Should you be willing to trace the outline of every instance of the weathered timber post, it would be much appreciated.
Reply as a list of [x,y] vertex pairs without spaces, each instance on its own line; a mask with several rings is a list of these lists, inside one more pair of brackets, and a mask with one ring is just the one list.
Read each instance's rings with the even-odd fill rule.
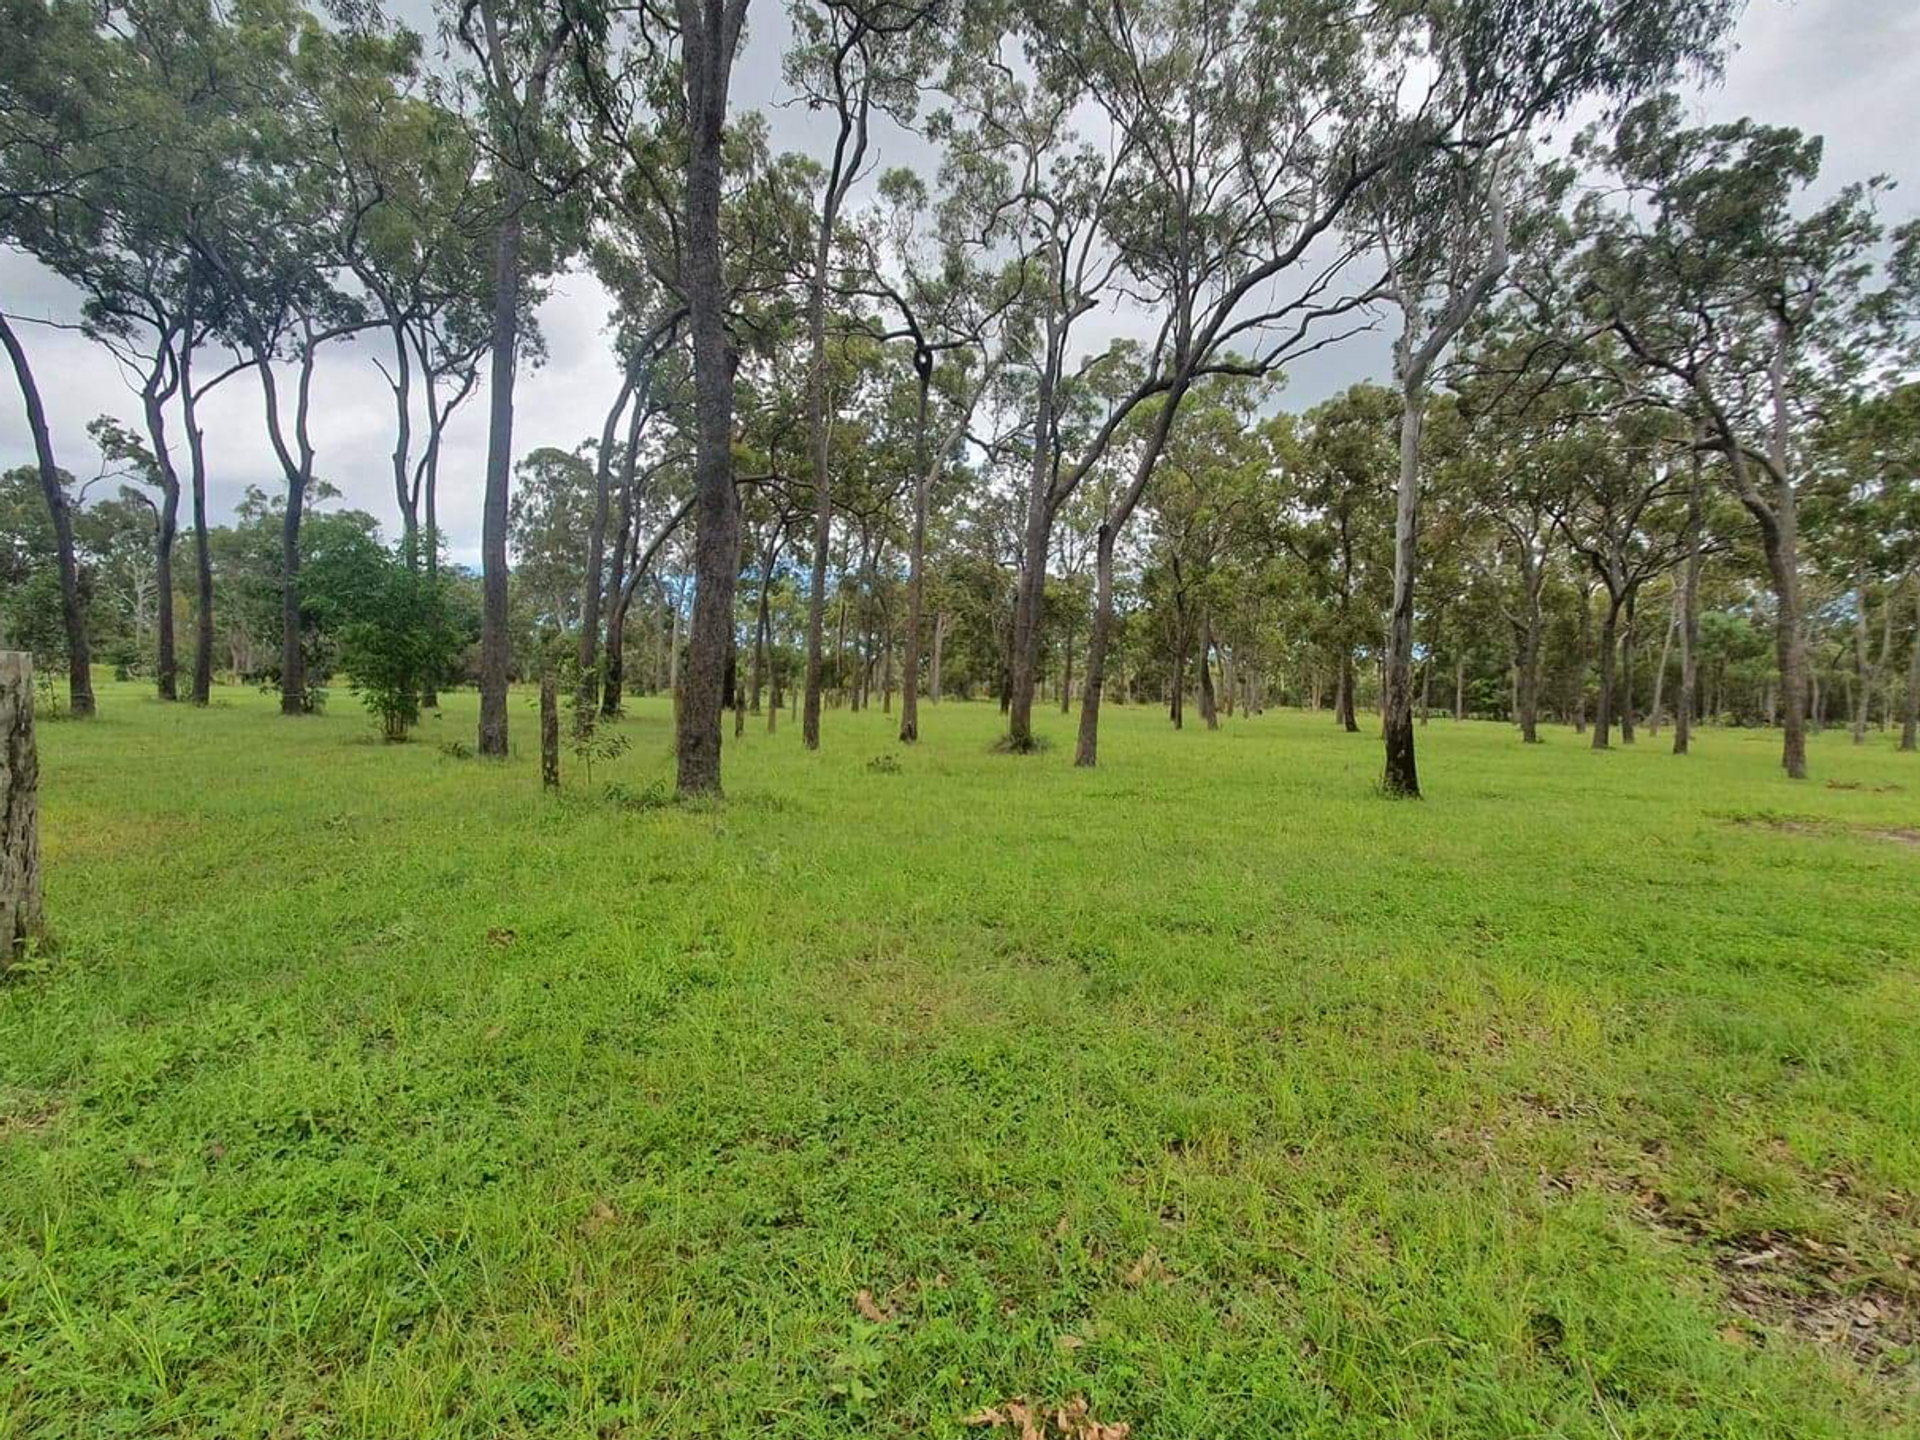
[[543,788],[557,790],[560,784],[559,745],[559,723],[555,680],[550,669],[542,673],[540,696],[542,774]]
[[42,934],[43,920],[38,845],[37,787],[38,775],[34,727],[32,663],[29,654],[0,651],[0,970],[4,970],[29,939]]

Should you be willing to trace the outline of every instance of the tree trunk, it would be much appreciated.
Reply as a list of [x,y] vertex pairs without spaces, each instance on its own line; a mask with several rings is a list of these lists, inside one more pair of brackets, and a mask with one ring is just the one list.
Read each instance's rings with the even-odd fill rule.
[[948,617],[944,612],[938,612],[934,618],[932,654],[930,660],[929,689],[929,701],[934,704],[940,704],[942,697],[942,660]]
[[157,370],[143,389],[143,408],[162,491],[161,504],[156,508],[155,573],[157,591],[156,624],[156,689],[160,700],[177,701],[177,668],[173,600],[172,560],[177,530],[180,484],[167,442],[163,404],[166,391],[159,386],[161,376]]
[[1356,706],[1356,676],[1351,649],[1343,649],[1338,672],[1336,700],[1336,719],[1347,733],[1358,733]]
[[79,719],[95,715],[95,701],[91,684],[89,639],[73,538],[70,509],[56,461],[41,396],[27,356],[4,314],[0,314],[0,343],[8,352],[23,396],[43,495],[48,507],[56,541],[63,618],[67,640],[70,714]]
[[918,738],[917,724],[921,628],[923,621],[924,557],[931,478],[927,454],[927,424],[933,359],[923,348],[916,350],[915,363],[918,383],[915,435],[915,465],[912,526],[910,540],[907,625],[904,641],[902,704],[898,736],[902,743],[915,743]]
[[1203,612],[1201,619],[1198,678],[1199,701],[1203,720],[1209,730],[1218,730],[1219,721],[1211,662],[1212,638],[1210,614]]
[[1683,574],[1679,634],[1681,653],[1680,693],[1676,708],[1673,754],[1688,754],[1698,703],[1699,684],[1698,601],[1702,563],[1701,540],[1703,520],[1703,463],[1697,444],[1692,461],[1692,476],[1689,494],[1687,555]]
[[539,698],[543,789],[558,790],[560,786],[559,729],[558,708],[555,677],[548,669],[541,674]]
[[1649,736],[1656,737],[1664,718],[1664,697],[1666,677],[1670,661],[1672,644],[1680,623],[1682,604],[1677,586],[1671,598],[1669,622],[1664,630],[1658,665],[1655,674],[1648,723]]
[[1091,768],[1097,765],[1099,716],[1104,687],[1104,670],[1112,626],[1114,555],[1117,536],[1113,525],[1107,521],[1101,525],[1097,536],[1095,608],[1089,640],[1075,758],[1076,767]]
[[1610,596],[1601,625],[1599,647],[1599,674],[1591,746],[1595,750],[1610,749],[1610,737],[1615,701],[1614,687],[1620,602]]
[[34,724],[32,663],[29,654],[0,651],[0,971],[4,971],[26,943],[43,932],[42,894],[38,847],[37,756]]
[[1617,702],[1620,736],[1623,745],[1635,744],[1635,707],[1633,659],[1637,632],[1636,614],[1637,608],[1637,586],[1628,588],[1623,610],[1624,620],[1620,641],[1620,675]]
[[612,456],[619,419],[631,401],[637,415],[644,407],[644,400],[633,398],[638,379],[635,364],[628,367],[623,383],[604,422],[595,467],[595,501],[589,529],[587,562],[582,591],[576,706],[577,723],[588,726],[601,703],[600,647],[602,610],[605,596],[606,532],[612,509],[613,468]]
[[1009,674],[1008,748],[1016,752],[1033,749],[1032,715],[1049,536],[1053,513],[1052,481],[1054,454],[1054,389],[1057,357],[1062,340],[1058,315],[1050,310],[1047,317],[1044,359],[1040,368],[1033,433],[1034,445],[1021,550],[1022,561],[1015,606]]
[[511,465],[514,396],[526,180],[511,164],[505,168],[506,210],[495,236],[490,382],[490,408],[482,520],[482,627],[479,682],[480,700],[477,748],[480,755],[504,759],[508,752],[509,635],[507,533]]
[[1916,627],[1909,661],[1905,695],[1902,732],[1899,747],[1900,751],[1913,752],[1920,748],[1920,572],[1916,572],[1912,585],[1914,594]]
[[206,707],[210,702],[215,636],[214,591],[207,493],[207,470],[203,432],[197,422],[197,400],[191,375],[192,327],[181,349],[180,386],[183,420],[188,445],[194,549],[196,602],[194,659],[191,700],[194,705]]
[[1456,722],[1465,718],[1465,656],[1456,657],[1455,696],[1453,718]]
[[1393,797],[1416,798],[1420,796],[1412,715],[1411,672],[1415,603],[1414,593],[1418,562],[1417,539],[1419,486],[1418,455],[1424,416],[1424,391],[1410,386],[1404,394],[1400,433],[1400,454],[1396,500],[1393,587],[1383,681],[1384,790]]
[[[728,660],[734,644],[734,598],[739,566],[739,504],[732,464],[733,368],[728,342],[720,248],[723,131],[737,32],[733,3],[723,8],[712,0],[707,8],[708,27],[682,36],[690,134],[685,196],[686,292],[693,346],[696,435],[694,533],[695,596],[677,740],[677,793],[683,797],[719,793],[721,786],[720,720]],[[683,0],[682,11],[693,9],[692,0]]]
[[1856,611],[1854,619],[1855,663],[1859,689],[1853,715],[1852,740],[1855,745],[1865,744],[1872,693],[1876,679],[1871,661],[1870,632],[1868,617],[1869,592],[1863,563],[1859,568],[1856,584]]

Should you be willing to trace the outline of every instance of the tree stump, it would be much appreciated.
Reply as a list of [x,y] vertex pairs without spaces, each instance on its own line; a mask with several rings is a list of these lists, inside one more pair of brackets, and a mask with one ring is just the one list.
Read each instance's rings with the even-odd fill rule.
[[542,776],[544,788],[558,790],[560,783],[559,738],[559,723],[556,685],[552,672],[548,671],[542,674],[540,694]]
[[34,726],[32,658],[24,653],[0,652],[0,970],[4,969],[30,938],[40,935],[43,923],[37,825],[37,760]]

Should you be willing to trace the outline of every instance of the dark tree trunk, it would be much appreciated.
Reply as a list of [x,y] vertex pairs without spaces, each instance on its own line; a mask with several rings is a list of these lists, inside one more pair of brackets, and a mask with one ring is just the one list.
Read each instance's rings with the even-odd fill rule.
[[929,465],[927,427],[933,356],[923,347],[918,347],[915,356],[917,382],[913,509],[909,558],[908,607],[902,671],[902,704],[898,737],[904,743],[918,742],[917,727],[921,631],[923,620],[924,558],[931,480]]
[[942,681],[941,677],[944,642],[948,619],[943,611],[934,616],[932,651],[930,659],[929,692],[930,703],[939,704],[942,698]]
[[1620,738],[1623,745],[1635,744],[1634,654],[1637,635],[1637,586],[1628,589],[1624,605],[1624,621],[1620,642],[1620,668],[1618,706]]
[[1620,602],[1609,597],[1601,626],[1599,645],[1599,675],[1591,747],[1596,750],[1609,749],[1615,701],[1614,689]]
[[1916,573],[1912,585],[1915,603],[1916,628],[1909,659],[1905,693],[1902,732],[1899,747],[1901,751],[1912,752],[1920,748],[1920,573]]
[[503,758],[508,754],[508,687],[510,666],[508,600],[507,528],[512,458],[513,413],[526,181],[511,165],[506,169],[506,212],[495,235],[489,424],[482,520],[482,632],[480,648],[480,711],[477,746],[480,755]]
[[1210,614],[1203,612],[1201,619],[1197,677],[1199,701],[1202,717],[1209,730],[1218,730],[1219,722],[1211,659],[1212,641]]
[[1086,667],[1075,759],[1076,767],[1097,766],[1099,717],[1104,688],[1104,671],[1111,635],[1116,528],[1110,521],[1102,524],[1097,537],[1095,606],[1086,659]]
[[194,661],[191,700],[194,705],[205,706],[210,703],[215,633],[214,592],[207,493],[207,470],[203,432],[197,422],[197,399],[191,375],[192,336],[190,324],[188,339],[182,344],[180,383],[184,423],[189,455],[192,521],[193,525],[196,603]]
[[0,344],[7,350],[23,397],[43,495],[48,507],[56,542],[63,618],[67,640],[70,713],[78,719],[95,715],[95,701],[91,683],[89,642],[78,567],[74,547],[70,509],[55,457],[42,400],[25,351],[4,315],[0,313]]
[[1419,493],[1418,454],[1424,415],[1424,393],[1416,386],[1407,387],[1400,429],[1400,470],[1396,501],[1393,589],[1384,668],[1383,725],[1385,760],[1383,787],[1388,795],[1414,799],[1420,796],[1412,715],[1411,672],[1417,566],[1418,503]]
[[38,837],[38,770],[33,706],[34,696],[31,656],[15,652],[0,652],[0,973],[43,929],[42,891]]
[[696,434],[694,534],[695,596],[677,737],[677,791],[682,797],[718,793],[721,787],[720,719],[727,668],[734,641],[734,595],[740,561],[739,532],[740,512],[732,465],[733,374],[726,329],[719,225],[723,183],[721,153],[731,71],[746,0],[707,0],[703,14],[693,0],[679,0],[685,29],[682,40],[689,122],[684,271],[693,348]]
[[164,400],[178,382],[164,386],[158,369],[143,390],[143,408],[162,492],[161,502],[156,508],[155,569],[157,594],[156,617],[156,689],[160,700],[173,701],[178,699],[172,563],[177,530],[180,485],[166,437]]
[[1356,705],[1356,676],[1351,649],[1343,649],[1340,657],[1336,695],[1336,720],[1347,733],[1358,733]]
[[541,676],[539,698],[543,789],[556,790],[560,787],[559,725],[556,683],[552,671],[544,671]]

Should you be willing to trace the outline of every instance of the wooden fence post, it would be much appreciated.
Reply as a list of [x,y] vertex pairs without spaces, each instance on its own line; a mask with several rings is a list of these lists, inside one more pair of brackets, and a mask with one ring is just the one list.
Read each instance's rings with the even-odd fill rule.
[[29,654],[0,651],[0,970],[4,970],[28,939],[40,935],[43,925],[41,879],[39,871],[37,797],[38,773],[34,726],[32,663]]

